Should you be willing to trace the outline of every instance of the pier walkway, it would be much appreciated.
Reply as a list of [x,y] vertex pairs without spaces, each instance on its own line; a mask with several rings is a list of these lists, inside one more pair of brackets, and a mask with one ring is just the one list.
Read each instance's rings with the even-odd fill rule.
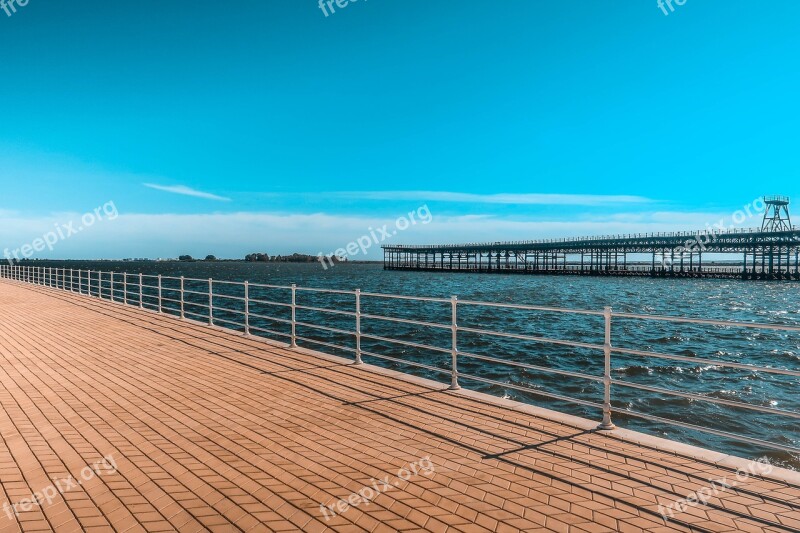
[[[800,477],[778,469],[768,480],[754,475],[737,483],[734,458],[625,431],[597,432],[596,423],[463,391],[453,392],[421,380],[328,356],[68,292],[4,279],[0,281],[0,493],[0,531],[453,531],[800,531]],[[729,482],[704,504],[688,505],[667,522],[659,511],[723,478]],[[47,496],[39,503],[29,502],[33,494]]]

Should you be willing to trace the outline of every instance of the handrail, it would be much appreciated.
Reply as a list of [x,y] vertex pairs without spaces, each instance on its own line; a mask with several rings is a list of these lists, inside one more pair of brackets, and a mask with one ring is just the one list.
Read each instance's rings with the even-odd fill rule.
[[[626,381],[612,377],[612,358],[617,355],[669,360],[785,376],[800,377],[800,370],[723,361],[614,346],[611,342],[612,320],[633,320],[800,333],[800,326],[617,312],[608,307],[603,310],[571,309],[510,303],[466,300],[333,289],[259,284],[247,282],[46,267],[13,265],[1,265],[0,278],[66,291],[123,305],[135,306],[150,312],[167,313],[185,320],[199,321],[251,335],[264,334],[285,338],[293,348],[300,342],[353,353],[357,365],[364,356],[401,365],[450,375],[451,390],[460,388],[459,379],[498,386],[550,399],[603,410],[603,420],[599,430],[612,430],[611,414],[628,415],[663,424],[669,424],[768,448],[800,453],[798,448],[640,412],[620,409],[612,405],[612,388],[619,387],[643,391],[799,420],[800,413],[792,411]],[[603,317],[605,342],[601,344],[459,325],[458,308],[479,307],[510,310]],[[512,339],[535,345],[540,343],[603,352],[604,370],[602,376],[533,364],[459,349],[459,337],[465,334],[498,339]],[[497,365],[604,384],[602,402],[571,397],[517,383],[505,382],[459,371],[458,359],[474,359]],[[423,303],[448,304],[451,315],[449,323],[362,312],[362,298]],[[417,341],[412,335],[396,338],[365,332],[361,329],[365,320],[417,326],[451,331],[452,340],[450,346],[434,346]],[[362,340],[387,343],[417,350],[431,361],[438,361],[442,366],[376,353],[374,348],[362,349]],[[308,293],[355,296],[354,310],[321,307],[298,302],[298,293]],[[296,327],[349,336],[355,347],[347,346],[299,335]],[[262,300],[251,292],[253,287],[288,291],[289,301]],[[253,305],[279,306],[291,309],[291,319],[269,316],[253,312]],[[331,314],[334,325],[323,325],[298,318],[298,311]],[[243,297],[226,294],[214,290],[215,285],[243,287]],[[242,302],[243,308],[239,309],[217,305],[219,297],[228,302]],[[215,315],[215,311],[243,316],[243,323]],[[265,323],[273,323],[292,332],[264,328]],[[204,291],[194,284],[187,290],[186,283],[201,283]],[[173,287],[171,281],[180,281],[180,287]],[[333,306],[344,305],[334,299]],[[441,360],[429,352],[441,354]],[[178,308],[163,304],[177,304]]]
[[706,229],[694,231],[674,232],[661,232],[599,236],[569,237],[553,239],[514,241],[481,242],[433,245],[383,245],[382,248],[388,250],[444,250],[448,249],[523,246],[532,246],[554,244],[575,244],[604,242],[617,242],[621,240],[652,239],[698,238],[712,235],[716,237],[723,236],[752,235],[758,234],[769,235],[776,233],[794,233],[793,237],[800,237],[800,226],[792,226],[791,230],[785,231],[766,231],[759,228],[735,228],[726,230]]

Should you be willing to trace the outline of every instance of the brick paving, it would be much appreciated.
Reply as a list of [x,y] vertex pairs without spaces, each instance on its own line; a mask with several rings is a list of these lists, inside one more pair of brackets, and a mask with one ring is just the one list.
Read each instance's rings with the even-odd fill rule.
[[[665,521],[658,511],[721,477],[735,478],[732,469],[507,408],[318,355],[104,301],[0,279],[0,502],[0,531],[431,531],[435,532],[526,531],[800,531],[800,487],[755,477]],[[351,507],[336,503],[370,486],[376,487],[369,502],[355,501]],[[51,487],[51,499],[25,506],[27,499]],[[86,469],[109,456],[117,468]],[[409,477],[408,470],[429,460],[433,471],[420,469]],[[332,506],[327,519],[319,504]]]

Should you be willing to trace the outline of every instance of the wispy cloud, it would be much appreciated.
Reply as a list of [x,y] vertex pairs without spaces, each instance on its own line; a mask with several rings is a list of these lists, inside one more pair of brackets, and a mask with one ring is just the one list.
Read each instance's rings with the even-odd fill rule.
[[[559,205],[596,206],[614,204],[648,204],[655,201],[646,197],[625,195],[590,195],[568,194],[516,194],[512,193],[500,194],[480,194],[456,192],[437,191],[343,191],[341,192],[315,193],[314,196],[328,199],[333,198],[353,200],[374,201],[411,200],[422,202],[433,201],[452,203],[479,204],[532,205]],[[274,197],[291,196],[287,194],[276,193],[268,195]]]
[[210,193],[201,191],[182,185],[167,186],[148,183],[144,183],[143,185],[149,188],[170,193],[206,199],[227,202],[232,200],[229,198],[220,196]]

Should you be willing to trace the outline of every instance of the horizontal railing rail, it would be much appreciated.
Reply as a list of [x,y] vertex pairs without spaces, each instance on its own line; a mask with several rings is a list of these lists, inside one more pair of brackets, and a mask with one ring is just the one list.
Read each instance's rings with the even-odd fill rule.
[[[795,420],[800,418],[799,412],[704,395],[695,391],[676,390],[615,378],[611,369],[614,356],[659,359],[781,376],[800,377],[799,370],[643,350],[612,344],[612,324],[616,320],[677,324],[800,333],[800,326],[614,312],[609,306],[601,310],[561,308],[519,304],[402,295],[334,289],[273,285],[257,283],[133,273],[4,264],[0,269],[0,277],[7,279],[75,293],[242,332],[246,335],[279,337],[295,349],[299,342],[351,354],[356,365],[362,364],[365,357],[450,376],[450,390],[459,390],[464,379],[602,411],[601,430],[613,430],[613,414],[638,418],[662,425],[668,424],[766,448],[800,454],[800,448],[626,408],[614,407],[612,393],[616,389],[647,392],[663,397],[679,398]],[[460,325],[459,312],[475,308],[533,312],[602,319],[602,343],[493,330],[485,326],[473,327]],[[503,358],[494,351],[489,355],[463,350],[460,346],[467,334],[488,344],[491,339],[576,348],[603,355],[603,373],[594,374]],[[543,375],[602,384],[602,398],[593,401],[518,383],[502,381],[458,370],[463,361],[479,361]],[[432,304],[449,310],[449,320],[441,322],[381,314],[363,309],[364,300],[370,300],[372,306],[389,301],[399,305]],[[411,331],[402,339],[362,329],[365,323],[394,325],[399,328],[422,328],[448,336],[448,341],[439,346],[423,343]],[[377,348],[364,349],[363,340],[417,350],[428,357],[421,362],[376,352]],[[326,332],[338,337],[320,339],[303,334],[306,330]],[[329,296],[337,306],[348,305],[347,309],[323,307],[318,300]],[[322,315],[326,321],[322,324],[310,318],[298,317],[298,312]],[[307,294],[311,301],[298,303],[298,294]],[[267,295],[266,291],[280,291],[282,296]],[[350,344],[342,344],[341,338],[347,338]]]
[[398,250],[459,249],[480,247],[482,248],[512,246],[530,246],[556,244],[575,244],[605,242],[611,243],[623,240],[630,241],[660,239],[705,238],[711,236],[717,239],[721,237],[732,236],[743,236],[764,235],[773,236],[787,234],[800,239],[800,226],[793,226],[785,231],[770,231],[755,227],[747,228],[734,228],[723,230],[711,229],[677,232],[661,232],[626,234],[600,236],[566,237],[551,239],[514,241],[480,242],[453,244],[431,245],[383,245],[383,249]]

